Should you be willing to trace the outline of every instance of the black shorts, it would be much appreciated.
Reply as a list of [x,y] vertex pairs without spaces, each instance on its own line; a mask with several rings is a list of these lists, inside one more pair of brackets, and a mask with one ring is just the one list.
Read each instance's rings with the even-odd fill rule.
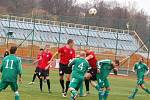
[[92,68],[87,72],[89,73],[93,76],[89,79],[95,81],[97,80],[96,74],[97,76],[97,68]]
[[59,63],[59,75],[61,76],[65,74],[71,74],[72,72],[72,67],[68,67],[68,64],[63,64]]
[[45,77],[49,76],[49,70],[47,70],[39,68],[38,76],[39,75],[41,77]]
[[35,72],[37,75],[39,72],[39,67],[36,67]]

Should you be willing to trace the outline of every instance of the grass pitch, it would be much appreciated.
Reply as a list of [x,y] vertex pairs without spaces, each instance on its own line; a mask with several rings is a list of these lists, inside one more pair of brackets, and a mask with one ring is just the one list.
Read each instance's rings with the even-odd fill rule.
[[[34,85],[29,85],[27,84],[31,81],[34,71],[35,68],[30,66],[31,67],[24,68],[23,73],[23,83],[21,84],[19,84],[19,91],[21,96],[21,100],[69,100],[69,94],[67,98],[63,98],[61,95],[61,88],[59,82],[58,70],[56,70],[50,71],[51,89],[52,93],[50,94],[48,94],[47,87],[46,83],[44,83],[44,92],[41,93],[39,87],[39,83],[37,78]],[[109,79],[111,83],[112,91],[111,89],[110,95],[108,99],[109,100],[128,100],[128,98],[127,98],[131,92],[131,90],[135,87],[136,79],[134,78],[130,79],[124,78],[114,77],[110,77]],[[0,100],[14,100],[14,93],[10,90],[12,89],[8,88],[6,90],[0,93]],[[97,91],[93,88],[91,86],[90,91],[90,95],[89,95],[86,97],[81,97],[77,99],[79,100],[98,100],[98,98]],[[150,100],[150,95],[147,94],[140,89],[136,98],[134,99],[137,100]],[[150,81],[146,81],[146,86],[150,88]]]

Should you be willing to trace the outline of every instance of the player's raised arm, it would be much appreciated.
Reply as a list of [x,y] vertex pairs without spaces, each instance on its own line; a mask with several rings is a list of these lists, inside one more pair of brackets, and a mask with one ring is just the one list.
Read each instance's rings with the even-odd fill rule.
[[58,50],[57,52],[54,53],[52,57],[48,63],[49,63],[47,67],[45,69],[47,70],[50,66],[53,60],[57,54],[59,54]]
[[114,74],[117,75],[118,73],[118,69],[120,64],[119,60],[115,60],[112,64]]
[[76,59],[72,59],[72,61],[71,59],[68,65],[68,67],[72,67],[73,64],[74,66],[75,60]]
[[87,56],[85,59],[88,60],[92,59],[94,56],[92,55]]
[[49,66],[51,63],[55,57],[55,56],[59,54],[58,50],[57,52],[55,52],[49,62]]

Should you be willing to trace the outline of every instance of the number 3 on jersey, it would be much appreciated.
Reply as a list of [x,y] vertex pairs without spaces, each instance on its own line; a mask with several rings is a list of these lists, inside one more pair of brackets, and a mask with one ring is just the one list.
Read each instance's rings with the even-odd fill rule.
[[81,69],[79,70],[83,70],[83,64],[85,63],[81,63],[78,67]]
[[8,58],[7,63],[5,68],[8,69],[9,67],[9,63],[10,65],[10,69],[13,69],[13,65],[14,61],[13,60],[9,60]]

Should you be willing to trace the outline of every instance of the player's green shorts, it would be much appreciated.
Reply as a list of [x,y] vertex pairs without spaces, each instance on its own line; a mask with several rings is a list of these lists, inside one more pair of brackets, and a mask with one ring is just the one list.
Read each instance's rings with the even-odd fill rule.
[[18,88],[17,82],[5,82],[1,81],[0,84],[0,91],[5,90],[9,85],[14,92],[15,92],[19,89]]
[[105,79],[100,79],[100,78],[97,80],[100,87],[101,88],[106,88],[110,87],[110,84],[107,78]]
[[82,79],[72,78],[72,79],[69,86],[70,87],[75,89],[78,90],[82,85],[83,80]]
[[141,85],[145,83],[144,80],[144,76],[140,76],[142,77],[138,77],[137,81],[137,85]]

